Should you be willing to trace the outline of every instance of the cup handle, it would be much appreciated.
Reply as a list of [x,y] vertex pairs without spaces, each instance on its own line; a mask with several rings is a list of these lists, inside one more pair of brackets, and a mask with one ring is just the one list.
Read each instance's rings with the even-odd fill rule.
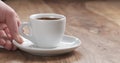
[[[19,33],[24,37],[25,37],[25,38],[30,40],[32,35],[31,36],[31,32],[30,23],[26,22],[24,22],[20,25],[19,29]],[[23,33],[23,28],[26,26],[28,26],[30,33],[28,34]]]

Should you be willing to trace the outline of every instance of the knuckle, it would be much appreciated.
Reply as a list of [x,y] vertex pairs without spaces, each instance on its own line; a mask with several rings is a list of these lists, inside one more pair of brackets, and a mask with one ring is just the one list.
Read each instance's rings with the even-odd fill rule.
[[0,39],[0,45],[4,46],[5,44],[5,40],[4,39]]
[[12,46],[12,43],[8,40],[7,39],[5,46],[5,47],[9,47],[8,48]]
[[13,17],[17,15],[16,14],[14,10],[9,10],[7,13],[8,18],[9,17]]

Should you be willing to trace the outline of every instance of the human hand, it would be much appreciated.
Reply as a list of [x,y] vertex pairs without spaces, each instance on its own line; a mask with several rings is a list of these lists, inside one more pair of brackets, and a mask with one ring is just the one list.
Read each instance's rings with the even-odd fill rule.
[[13,45],[12,40],[16,40],[18,43],[22,43],[23,41],[20,36],[18,32],[18,28],[20,24],[20,20],[18,16],[14,10],[12,8],[1,1],[0,2],[0,45],[4,47],[5,49],[10,50],[14,50],[17,48]]

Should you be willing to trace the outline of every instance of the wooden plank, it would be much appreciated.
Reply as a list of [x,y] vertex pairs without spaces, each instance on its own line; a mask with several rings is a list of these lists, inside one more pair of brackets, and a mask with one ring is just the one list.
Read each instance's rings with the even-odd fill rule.
[[86,3],[86,7],[90,10],[96,13],[97,14],[98,14],[105,17],[109,20],[112,21],[117,24],[120,25],[120,10],[119,12],[120,8],[119,6],[120,6],[119,2],[115,2],[117,1],[113,2],[100,2],[98,3],[94,2],[90,2]]

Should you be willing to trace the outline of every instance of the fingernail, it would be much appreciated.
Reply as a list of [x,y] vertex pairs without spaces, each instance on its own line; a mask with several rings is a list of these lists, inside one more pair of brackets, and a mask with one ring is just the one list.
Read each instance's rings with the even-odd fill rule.
[[17,35],[16,37],[16,41],[21,44],[23,41],[21,37],[19,36],[21,35]]

